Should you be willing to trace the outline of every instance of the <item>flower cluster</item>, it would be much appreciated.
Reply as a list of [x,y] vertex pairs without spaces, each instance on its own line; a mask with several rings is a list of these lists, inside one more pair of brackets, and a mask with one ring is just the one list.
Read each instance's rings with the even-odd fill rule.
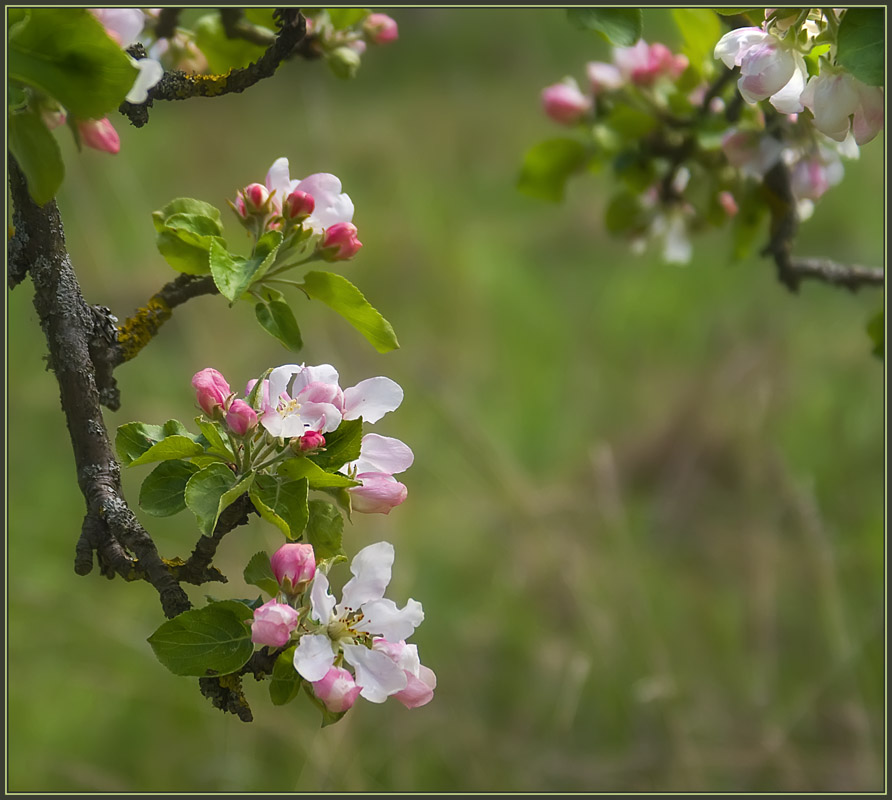
[[802,36],[794,35],[800,30],[789,24],[789,18],[778,18],[776,9],[766,9],[767,17],[762,27],[744,27],[730,31],[721,38],[715,48],[714,55],[728,67],[740,67],[740,76],[737,85],[742,96],[750,104],[767,99],[775,109],[785,114],[797,114],[809,109],[815,127],[824,135],[838,142],[845,141],[851,129],[857,145],[865,144],[874,138],[882,128],[885,114],[884,93],[881,87],[866,85],[824,56],[818,58],[819,71],[809,76],[804,56],[814,48],[827,23],[822,11],[808,16],[801,29]]
[[266,231],[280,231],[288,237],[288,243],[309,253],[305,261],[318,258],[331,262],[352,259],[362,246],[356,226],[352,223],[354,208],[351,198],[343,192],[340,180],[330,173],[315,173],[303,179],[291,179],[288,158],[283,157],[276,160],[267,172],[264,184],[252,183],[240,190],[235,200],[229,202],[244,227],[258,240]]
[[334,74],[342,78],[351,78],[355,76],[368,45],[385,45],[396,41],[399,35],[398,26],[395,20],[383,13],[371,13],[366,10],[354,9],[347,10],[319,8],[304,10],[307,24],[308,45],[315,55],[324,59]]
[[[235,466],[243,473],[253,469],[269,469],[290,458],[310,456],[325,449],[325,434],[336,432],[344,421],[360,420],[371,425],[401,405],[405,393],[395,381],[383,376],[366,379],[346,389],[340,389],[338,371],[329,364],[314,366],[287,364],[273,369],[260,381],[253,379],[246,386],[244,399],[238,398],[223,375],[212,367],[201,370],[192,379],[198,405],[209,419],[225,424],[227,433],[243,439],[233,443]],[[405,501],[409,490],[393,476],[410,468],[415,456],[406,444],[395,438],[368,433],[361,437],[358,457],[339,466],[339,473],[349,477],[353,484],[346,489],[354,512],[386,514]]]
[[395,549],[389,542],[380,542],[363,548],[355,555],[350,568],[353,577],[344,585],[340,604],[332,595],[325,570],[317,568],[312,546],[305,544],[284,544],[269,560],[281,590],[277,596],[254,610],[252,641],[256,644],[282,649],[297,640],[292,662],[296,672],[311,685],[316,698],[332,713],[339,714],[351,708],[359,695],[373,703],[381,703],[391,696],[410,709],[427,704],[432,699],[437,680],[433,671],[421,664],[416,645],[405,643],[425,617],[421,604],[411,598],[402,609],[384,595],[391,577]]

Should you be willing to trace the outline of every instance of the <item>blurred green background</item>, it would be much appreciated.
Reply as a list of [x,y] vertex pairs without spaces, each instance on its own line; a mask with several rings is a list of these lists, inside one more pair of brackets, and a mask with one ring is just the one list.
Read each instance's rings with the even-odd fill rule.
[[[146,639],[163,620],[153,588],[73,574],[73,556],[83,511],[66,430],[27,280],[8,297],[8,790],[46,792],[369,792],[880,791],[885,781],[884,371],[863,330],[883,299],[876,290],[855,294],[807,283],[796,297],[781,288],[767,259],[729,263],[726,234],[697,239],[693,263],[680,269],[607,238],[602,221],[608,186],[600,177],[572,181],[564,205],[550,205],[519,195],[514,186],[524,150],[559,131],[539,110],[540,89],[609,55],[607,44],[570,27],[561,8],[394,8],[400,41],[368,51],[354,81],[339,81],[319,62],[294,61],[244,95],[157,105],[139,131],[117,117],[121,154],[75,153],[67,135],[60,136],[68,173],[58,201],[85,297],[125,318],[173,275],[154,247],[150,213],[175,196],[201,197],[223,209],[230,241],[242,235],[224,200],[286,155],[297,178],[318,170],[337,173],[354,202],[363,251],[342,269],[393,324],[403,348],[382,357],[326,306],[293,296],[307,347],[297,360],[337,365],[345,386],[382,373],[405,387],[404,405],[373,428],[410,444],[417,461],[403,477],[410,499],[390,515],[358,515],[344,537],[349,554],[381,538],[395,543],[397,556],[390,597],[421,600],[427,617],[412,639],[440,682],[433,702],[418,710],[360,702],[339,724],[320,730],[318,713],[303,697],[283,708],[269,704],[266,684],[245,683],[256,721],[248,725],[211,707],[193,679],[173,677],[154,658]],[[196,412],[190,378],[213,365],[236,387],[270,367],[296,360],[256,325],[250,305],[229,309],[220,297],[201,297],[180,308],[148,349],[118,371],[124,406],[106,417],[110,431],[126,421],[192,420]],[[883,136],[866,146],[802,229],[797,252],[874,266],[884,263]],[[240,574],[252,553],[279,545],[279,532],[258,520],[224,539],[218,559],[231,584],[205,587],[219,596],[252,597]],[[164,556],[187,556],[198,537],[188,512],[158,521],[139,512]],[[647,9],[644,38],[678,44],[668,11]],[[124,475],[134,505],[145,467]],[[188,587],[193,602],[204,603],[204,588]]]

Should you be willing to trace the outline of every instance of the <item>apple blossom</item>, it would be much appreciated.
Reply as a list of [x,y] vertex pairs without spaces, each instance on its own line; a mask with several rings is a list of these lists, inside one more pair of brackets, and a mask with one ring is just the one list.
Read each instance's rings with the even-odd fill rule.
[[306,585],[313,578],[316,568],[315,555],[312,545],[299,543],[287,543],[279,548],[270,559],[271,568],[280,587],[289,594],[302,592]]
[[164,69],[158,61],[148,58],[144,59],[130,59],[137,68],[139,73],[132,87],[125,97],[125,101],[135,104],[144,103],[148,98],[148,91],[160,81],[164,73]]
[[731,130],[724,135],[721,142],[721,147],[729,163],[740,170],[744,175],[760,179],[779,161],[784,151],[784,146],[779,140],[767,134],[755,131]]
[[107,34],[120,46],[125,49],[136,42],[145,25],[145,13],[137,8],[89,8],[90,13],[103,25]]
[[363,24],[363,29],[365,34],[372,43],[377,44],[386,44],[394,41],[398,39],[398,26],[395,20],[383,13],[372,13],[365,20]]
[[267,174],[265,184],[269,192],[275,192],[272,202],[275,209],[281,213],[283,203],[296,189],[313,197],[314,209],[305,222],[305,226],[319,232],[332,225],[342,222],[351,222],[355,209],[349,196],[341,191],[341,182],[336,176],[326,173],[315,173],[302,180],[291,180],[288,159],[283,157],[274,162]]
[[615,64],[600,62],[589,62],[586,66],[586,70],[592,92],[595,96],[603,90],[613,90],[621,88],[625,83],[625,79],[620,70]]
[[[343,406],[343,394],[337,384],[338,375],[335,369],[329,365],[306,367],[302,365],[284,365],[271,370],[268,381],[268,396],[264,401],[261,423],[271,435],[287,439],[304,435],[309,429],[322,433],[335,430],[343,419],[339,406]],[[288,392],[289,383],[292,387],[290,396]]]
[[100,120],[77,120],[77,129],[82,143],[94,149],[116,155],[120,150],[120,140],[117,132],[107,117]]
[[874,138],[883,127],[885,116],[884,94],[882,87],[868,86],[845,71],[823,64],[820,74],[810,78],[801,98],[803,105],[813,113],[815,127],[830,138],[840,142],[846,139],[851,124],[857,145],[865,144]]
[[349,222],[340,222],[326,228],[319,244],[319,250],[324,260],[331,262],[351,259],[363,245],[358,239],[356,226]]
[[391,642],[380,638],[373,641],[373,649],[382,652],[394,661],[405,673],[407,680],[407,687],[392,696],[408,708],[416,708],[424,705],[431,701],[437,684],[435,672],[420,663],[416,645],[407,645],[405,641]]
[[328,578],[318,569],[310,588],[310,620],[316,623],[316,631],[303,634],[295,651],[294,664],[296,670],[307,682],[321,681],[340,656],[355,669],[355,682],[361,688],[360,695],[371,702],[382,703],[388,697],[408,688],[409,682],[405,671],[386,653],[373,649],[373,640],[380,637],[392,643],[407,639],[424,618],[422,605],[411,598],[401,610],[393,601],[382,597],[390,580],[394,554],[394,547],[389,542],[378,542],[359,551],[351,563],[352,577],[343,587],[341,604],[330,594]]
[[256,412],[244,400],[238,399],[232,402],[226,411],[225,416],[226,423],[232,431],[238,435],[242,436],[256,427],[258,419]]
[[756,27],[744,27],[727,32],[714,47],[714,57],[722,60],[727,67],[739,66],[741,75],[737,85],[742,96],[750,104],[766,99],[781,113],[797,113],[804,110],[800,98],[806,86],[807,70],[803,56],[790,43]]
[[677,79],[688,66],[688,59],[683,55],[675,55],[664,45],[660,43],[647,44],[644,40],[638,40],[632,47],[613,48],[613,59],[621,75],[628,80],[640,85],[652,84],[659,76],[666,76],[673,80]]
[[285,645],[290,639],[292,631],[296,628],[299,618],[299,612],[290,606],[271,600],[254,610],[254,619],[252,623],[252,641],[256,644],[278,647]]
[[218,408],[225,408],[226,404],[232,393],[228,383],[220,372],[212,368],[206,368],[195,374],[192,379],[192,385],[196,391],[198,404],[208,416],[212,417]]
[[410,448],[398,439],[367,433],[362,439],[359,459],[342,466],[340,471],[361,482],[361,486],[351,487],[347,490],[351,497],[351,506],[353,510],[363,513],[389,513],[391,509],[404,502],[407,496],[407,488],[392,476],[404,471],[410,467],[414,460],[414,455]]
[[567,125],[572,125],[579,121],[592,107],[592,101],[582,93],[576,81],[570,77],[566,77],[562,82],[546,87],[541,94],[541,98],[544,111],[550,118],[559,123]]
[[321,680],[312,682],[314,694],[319,698],[330,712],[339,713],[349,710],[354,704],[361,691],[361,687],[356,684],[352,674],[344,668],[332,666]]

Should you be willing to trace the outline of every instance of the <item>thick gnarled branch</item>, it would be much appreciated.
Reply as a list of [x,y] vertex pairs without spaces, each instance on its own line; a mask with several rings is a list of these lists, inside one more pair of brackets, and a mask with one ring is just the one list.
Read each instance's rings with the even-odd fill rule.
[[[260,81],[273,75],[284,60],[294,52],[306,33],[306,20],[297,8],[276,9],[274,14],[282,23],[274,41],[257,61],[244,68],[230,70],[224,75],[205,75],[191,74],[178,70],[167,71],[156,85],[149,90],[148,99],[142,104],[122,103],[119,110],[136,128],[148,123],[149,109],[156,100],[181,100],[196,97],[210,97],[242,92]],[[142,45],[134,45],[128,51],[133,57],[144,58],[146,54]]]

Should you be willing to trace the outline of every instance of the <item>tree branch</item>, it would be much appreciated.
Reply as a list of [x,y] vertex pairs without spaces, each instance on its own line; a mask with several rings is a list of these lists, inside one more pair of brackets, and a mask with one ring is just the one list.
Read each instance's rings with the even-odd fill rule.
[[800,279],[815,279],[833,285],[842,286],[852,291],[856,291],[863,287],[882,287],[885,283],[885,272],[883,268],[874,268],[855,265],[845,265],[828,259],[810,258],[799,258],[791,260],[789,266],[793,273]]
[[[212,97],[232,93],[240,93],[261,80],[272,76],[284,59],[290,56],[305,35],[306,29],[306,20],[297,8],[281,8],[274,12],[277,18],[281,20],[281,26],[274,41],[257,61],[244,68],[231,70],[224,75],[196,75],[177,70],[167,71],[159,82],[149,91],[147,100],[141,104],[122,103],[118,110],[137,128],[147,123],[149,110],[156,100],[181,100],[193,97]],[[138,43],[127,50],[134,57],[145,58],[145,49]]]
[[120,575],[128,580],[143,578],[157,589],[165,616],[172,617],[191,607],[188,597],[162,561],[150,536],[142,527],[123,498],[120,482],[120,469],[103,420],[95,370],[90,351],[90,342],[97,334],[94,312],[84,300],[66,248],[62,223],[55,200],[39,208],[31,199],[24,176],[14,158],[9,155],[9,176],[19,258],[25,259],[35,288],[34,303],[49,348],[49,365],[57,379],[76,464],[78,484],[85,499],[87,510],[75,554],[75,571],[85,575],[93,569],[92,553],[96,551],[102,575]]

